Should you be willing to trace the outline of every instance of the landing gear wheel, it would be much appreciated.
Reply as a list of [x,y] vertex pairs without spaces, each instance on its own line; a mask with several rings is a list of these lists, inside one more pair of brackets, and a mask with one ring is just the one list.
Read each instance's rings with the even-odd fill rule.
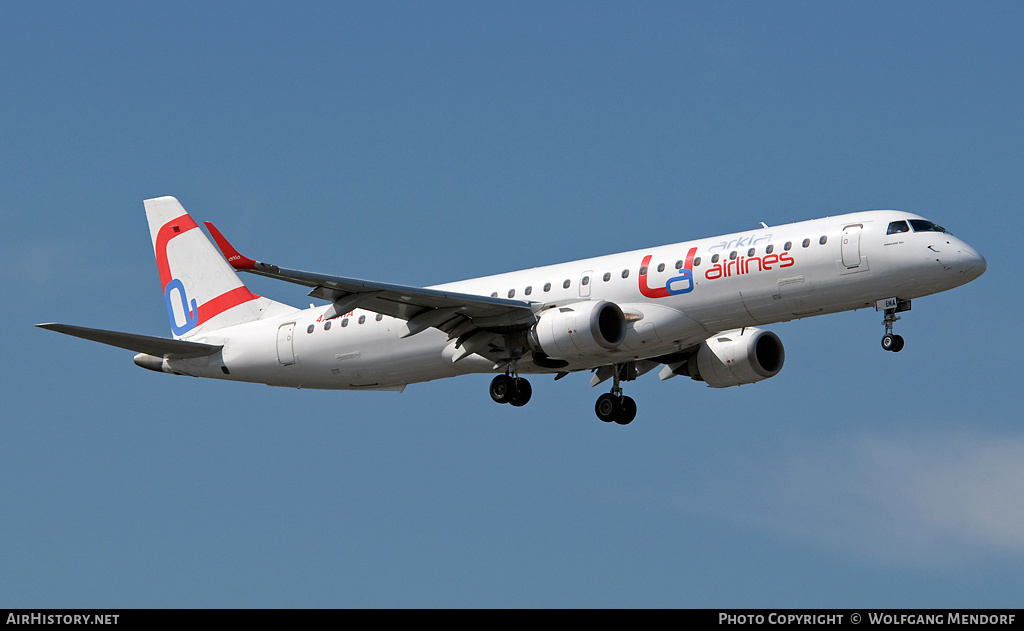
[[909,301],[899,301],[902,303],[897,307],[886,309],[883,322],[886,332],[882,339],[881,344],[884,350],[888,351],[897,352],[901,351],[904,347],[905,342],[902,336],[893,333],[894,323],[901,318],[895,314],[899,310],[905,310],[910,308]]
[[615,420],[619,417],[621,409],[620,404],[620,398],[611,393],[607,393],[600,396],[597,400],[595,407],[595,412],[600,420],[606,422],[611,422]]
[[518,377],[513,380],[513,391],[508,401],[512,406],[519,407],[526,405],[529,401],[532,395],[532,387],[527,379]]
[[902,336],[889,333],[882,338],[881,344],[884,350],[888,351],[897,352],[901,351],[904,347],[905,341]]
[[623,425],[627,425],[635,418],[637,411],[637,407],[635,401],[630,397],[626,396],[622,396],[619,402],[620,408],[620,414],[613,420],[618,424]]
[[513,378],[508,375],[497,375],[492,381],[489,389],[491,398],[497,403],[509,403],[515,392],[515,384]]
[[887,334],[882,337],[881,344],[882,348],[887,351],[893,351],[896,344],[896,336],[892,334]]

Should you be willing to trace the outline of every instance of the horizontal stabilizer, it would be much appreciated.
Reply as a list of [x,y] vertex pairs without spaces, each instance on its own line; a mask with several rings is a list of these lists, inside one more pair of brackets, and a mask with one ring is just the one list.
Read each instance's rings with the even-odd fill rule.
[[202,357],[218,353],[223,346],[206,344],[135,334],[97,329],[62,324],[46,323],[35,325],[41,328],[125,349],[171,359]]

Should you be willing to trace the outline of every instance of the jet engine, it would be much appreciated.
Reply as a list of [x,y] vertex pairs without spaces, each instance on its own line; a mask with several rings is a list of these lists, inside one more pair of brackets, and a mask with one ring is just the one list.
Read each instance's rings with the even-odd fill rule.
[[783,344],[776,334],[753,327],[748,327],[718,334],[704,341],[690,357],[675,368],[676,374],[687,374],[694,379],[704,381],[711,387],[720,388],[753,383],[775,376],[783,367],[785,356]]
[[548,309],[542,312],[538,321],[529,331],[529,344],[534,350],[542,352],[550,358],[571,359],[595,354],[616,349],[624,340],[626,333],[626,321],[622,310],[614,303],[601,300],[591,301],[582,301]]

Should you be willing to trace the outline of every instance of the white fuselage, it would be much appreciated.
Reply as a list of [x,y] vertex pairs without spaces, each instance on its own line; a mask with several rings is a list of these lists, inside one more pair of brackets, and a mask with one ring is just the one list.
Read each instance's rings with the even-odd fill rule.
[[[971,246],[943,231],[914,231],[886,234],[892,221],[920,219],[917,215],[896,211],[868,211],[627,252],[440,285],[432,288],[476,295],[518,299],[556,307],[585,300],[603,300],[616,303],[627,317],[627,335],[621,345],[605,354],[571,359],[562,371],[580,370],[666,355],[689,348],[722,331],[874,306],[877,300],[888,298],[912,299],[950,289],[975,279],[985,270],[985,261]],[[444,332],[432,328],[402,339],[406,321],[358,309],[334,320],[325,320],[323,305],[216,330],[192,341],[223,345],[222,357],[170,361],[173,370],[185,374],[294,387],[338,389],[401,389],[404,385],[467,373],[496,371],[495,363],[477,354],[453,362],[455,342]],[[526,357],[516,366],[520,373],[557,372],[534,364]]]

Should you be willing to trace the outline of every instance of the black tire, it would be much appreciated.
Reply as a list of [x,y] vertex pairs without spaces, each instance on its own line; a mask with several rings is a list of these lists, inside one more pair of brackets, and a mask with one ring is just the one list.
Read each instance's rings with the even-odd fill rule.
[[529,381],[524,378],[514,378],[513,392],[508,401],[512,406],[521,407],[525,405],[530,401],[532,394],[532,387]]
[[508,403],[515,391],[514,379],[507,375],[498,375],[492,381],[489,389],[491,398],[497,403]]
[[614,419],[617,424],[623,425],[627,425],[634,420],[637,412],[637,407],[635,401],[630,397],[624,396],[619,400],[620,410],[619,415]]
[[887,334],[883,336],[881,342],[882,348],[887,351],[893,351],[896,341],[897,336],[891,334]]
[[612,422],[619,416],[621,409],[618,397],[610,393],[607,393],[600,396],[597,401],[595,407],[595,411],[599,419],[604,422]]
[[893,347],[891,350],[894,352],[900,352],[904,348],[905,342],[903,337],[896,334]]

